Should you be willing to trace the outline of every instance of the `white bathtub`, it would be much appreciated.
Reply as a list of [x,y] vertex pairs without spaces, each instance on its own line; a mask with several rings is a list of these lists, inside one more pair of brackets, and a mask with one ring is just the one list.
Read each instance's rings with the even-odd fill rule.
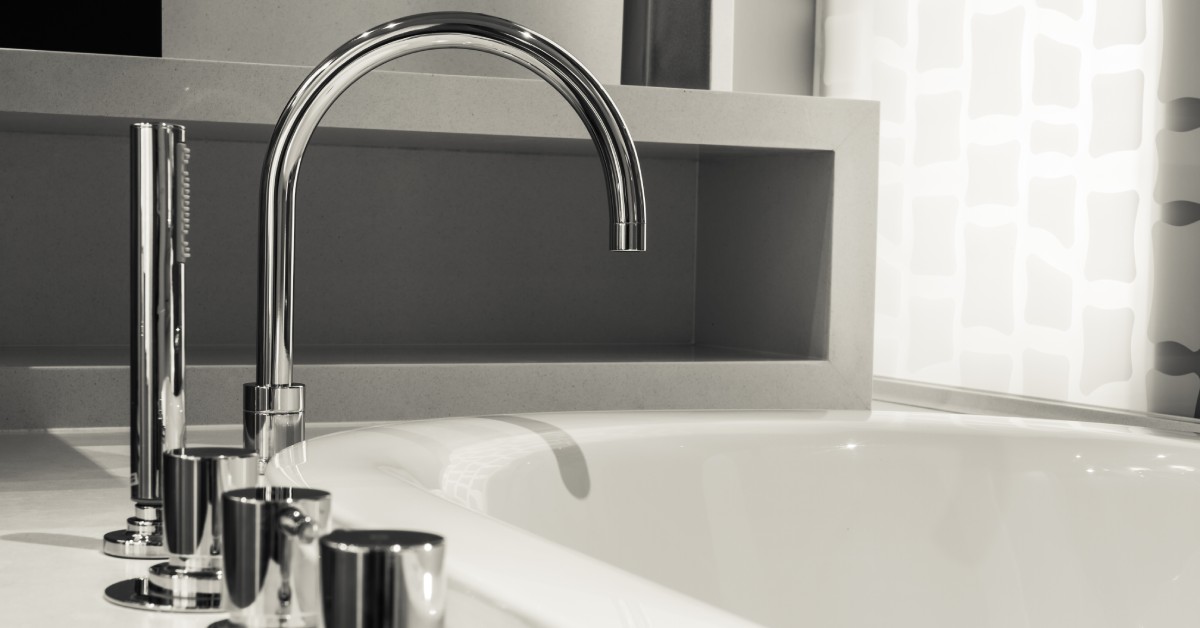
[[565,413],[442,419],[388,424],[317,438],[278,457],[271,480],[331,490],[338,526],[422,529],[446,536],[452,593],[447,614],[451,625],[661,628],[767,626],[928,628],[999,627],[1137,627],[1200,626],[1200,440],[1123,426],[937,414],[840,412],[686,412]]

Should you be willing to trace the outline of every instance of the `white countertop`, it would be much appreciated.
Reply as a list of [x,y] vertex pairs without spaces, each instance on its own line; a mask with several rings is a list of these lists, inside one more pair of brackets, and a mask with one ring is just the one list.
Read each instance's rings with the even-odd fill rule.
[[[128,431],[123,429],[61,431],[57,433],[0,433],[0,605],[6,613],[2,625],[17,628],[88,626],[97,628],[204,627],[228,615],[223,613],[186,614],[138,611],[113,605],[103,598],[104,588],[120,580],[144,576],[147,568],[159,561],[118,559],[101,553],[101,538],[107,532],[122,528],[133,511],[128,489],[129,459]],[[240,446],[240,426],[189,428],[189,440],[195,445]],[[318,427],[309,431],[328,432],[334,429]]]

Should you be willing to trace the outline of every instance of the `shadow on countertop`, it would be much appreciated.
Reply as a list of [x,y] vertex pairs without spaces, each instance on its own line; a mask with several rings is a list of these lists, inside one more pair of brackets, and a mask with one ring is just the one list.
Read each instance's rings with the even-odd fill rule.
[[47,490],[128,486],[125,475],[117,475],[109,469],[128,468],[128,446],[111,453],[104,446],[88,455],[58,435],[47,433],[10,433],[0,435],[0,490]]
[[19,532],[0,535],[0,541],[8,541],[83,550],[97,552],[99,547],[97,538],[66,534],[30,532]]

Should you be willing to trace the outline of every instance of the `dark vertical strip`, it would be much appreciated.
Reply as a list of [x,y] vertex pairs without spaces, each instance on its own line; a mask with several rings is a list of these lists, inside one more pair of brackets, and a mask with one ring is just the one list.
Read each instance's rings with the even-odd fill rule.
[[622,84],[682,88],[708,89],[710,85],[711,41],[711,0],[625,0],[623,35]]
[[621,83],[627,85],[648,85],[648,16],[648,7],[650,0],[624,0],[622,44],[622,68]]
[[[1200,220],[1200,198],[1187,198],[1193,188],[1189,180],[1200,174],[1195,165],[1194,156],[1180,151],[1171,136],[1184,133],[1195,133],[1200,124],[1200,94],[1184,93],[1195,81],[1194,43],[1195,28],[1200,25],[1200,12],[1194,0],[1163,0],[1163,47],[1158,99],[1164,106],[1165,118],[1163,128],[1158,135],[1159,168],[1155,188],[1155,200],[1161,207],[1160,220],[1154,227],[1153,253],[1156,271],[1151,290],[1150,327],[1155,345],[1154,370],[1169,376],[1200,374],[1200,355],[1181,342],[1178,330],[1191,328],[1200,323],[1190,297],[1195,291],[1185,286],[1193,283],[1200,268],[1194,268],[1196,256],[1191,253],[1200,243],[1183,241],[1178,230]],[[1156,397],[1152,388],[1148,393],[1147,408],[1154,412],[1186,413],[1181,401]],[[1200,395],[1191,409],[1193,418],[1200,418]]]

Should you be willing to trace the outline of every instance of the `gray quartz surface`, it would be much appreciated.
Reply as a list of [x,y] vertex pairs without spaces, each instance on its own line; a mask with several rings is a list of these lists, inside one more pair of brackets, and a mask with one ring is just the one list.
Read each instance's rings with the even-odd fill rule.
[[[658,362],[684,362],[784,360],[798,359],[794,356],[743,350],[690,345],[421,345],[399,346],[377,345],[330,345],[297,347],[296,357],[306,364],[329,365],[462,364],[609,362],[639,361]],[[130,350],[126,344],[96,346],[0,346],[0,367],[128,366]],[[255,359],[254,346],[188,346],[188,363],[193,366],[253,366]]]

